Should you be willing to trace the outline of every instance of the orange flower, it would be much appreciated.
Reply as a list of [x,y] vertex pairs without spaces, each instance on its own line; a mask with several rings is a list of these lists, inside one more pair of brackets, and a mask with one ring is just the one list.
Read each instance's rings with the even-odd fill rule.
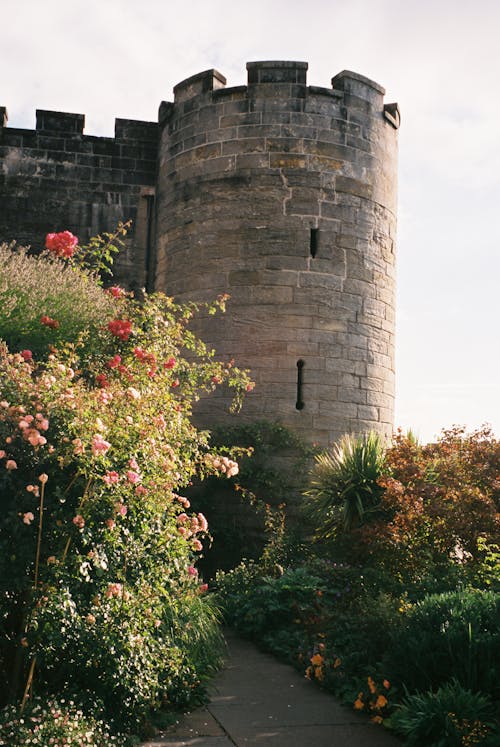
[[387,704],[387,698],[383,695],[379,695],[376,701],[375,706],[380,709],[385,707]]
[[362,710],[364,708],[364,704],[360,696],[362,695],[360,694],[354,703],[354,709],[358,710]]
[[379,715],[377,715],[373,717],[372,716],[371,721],[375,723],[380,724],[383,722],[383,718]]
[[309,666],[305,671],[305,677],[308,679],[310,679],[313,672],[313,667]]
[[385,689],[389,689],[390,687],[390,682],[386,679],[383,680],[383,685]]
[[310,660],[314,667],[315,666],[321,666],[324,660],[323,656],[321,654],[317,653],[318,654],[313,655]]
[[334,668],[338,668],[341,664],[341,659],[338,657],[337,657],[334,662],[333,666]]
[[367,681],[370,691],[371,695],[375,693],[377,689],[375,684],[372,678],[369,676],[367,679]]

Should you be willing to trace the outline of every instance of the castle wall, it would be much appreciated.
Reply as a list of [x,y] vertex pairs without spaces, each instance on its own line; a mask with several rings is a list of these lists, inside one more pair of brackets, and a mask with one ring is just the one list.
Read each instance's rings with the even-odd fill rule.
[[[232,294],[225,317],[202,319],[197,330],[222,355],[250,368],[257,387],[245,402],[243,418],[276,418],[319,443],[328,443],[346,432],[360,433],[372,429],[388,435],[392,431],[394,390],[394,326],[397,128],[400,120],[397,105],[383,105],[383,88],[365,77],[345,71],[333,78],[331,89],[306,85],[307,63],[292,62],[248,63],[248,86],[225,88],[226,78],[212,69],[176,85],[174,103],[162,103],[157,206],[157,287],[180,299],[209,300],[224,292]],[[200,403],[199,418],[206,424],[222,419],[223,394]]]
[[17,240],[19,244],[43,247],[47,232],[70,230],[84,243],[92,236],[105,231],[113,231],[119,222],[132,219],[134,223],[123,252],[117,261],[115,281],[132,288],[143,287],[147,281],[146,274],[148,242],[148,201],[154,193],[157,159],[158,124],[124,119],[116,119],[114,138],[83,135],[84,115],[37,110],[35,130],[7,127],[6,108],[0,108],[0,241]]

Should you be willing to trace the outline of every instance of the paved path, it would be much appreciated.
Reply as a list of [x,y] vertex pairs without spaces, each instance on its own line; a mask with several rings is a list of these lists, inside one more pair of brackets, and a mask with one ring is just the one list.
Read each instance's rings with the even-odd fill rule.
[[182,717],[177,724],[142,746],[145,747],[398,747],[402,744],[381,727],[370,723],[366,717],[340,705],[334,697],[322,691],[289,666],[279,662],[271,656],[261,653],[251,644],[228,633],[228,656],[225,669],[216,677],[211,691],[212,695],[208,705]]

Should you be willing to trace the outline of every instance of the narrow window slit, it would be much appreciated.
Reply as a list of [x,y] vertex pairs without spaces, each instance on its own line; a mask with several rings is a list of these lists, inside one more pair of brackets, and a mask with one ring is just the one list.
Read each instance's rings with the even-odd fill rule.
[[316,257],[318,251],[319,235],[319,228],[310,228],[310,254],[312,258]]
[[303,386],[303,375],[304,361],[301,359],[297,361],[297,398],[295,406],[297,410],[301,410],[304,408],[305,404],[303,400],[303,394],[302,390]]

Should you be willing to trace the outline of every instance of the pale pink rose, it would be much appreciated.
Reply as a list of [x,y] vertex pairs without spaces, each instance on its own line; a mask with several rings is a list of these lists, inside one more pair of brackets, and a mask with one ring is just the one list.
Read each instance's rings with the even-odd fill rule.
[[72,520],[73,524],[76,526],[80,529],[81,529],[85,526],[85,521],[81,515],[76,515]]
[[57,562],[56,559],[56,557],[52,555],[47,558],[47,564],[53,564]]
[[202,513],[198,513],[198,519],[200,526],[200,530],[206,532],[208,529],[208,524],[207,520],[203,514]]
[[35,518],[33,513],[31,512],[27,512],[23,514],[23,523],[30,525],[31,523],[34,519]]
[[127,514],[127,506],[119,502],[115,504],[115,510],[117,514],[123,517]]
[[136,472],[132,470],[128,470],[126,473],[127,480],[131,483],[134,484],[139,483],[141,479],[140,475]]
[[86,615],[86,621],[90,624],[94,624],[96,621],[96,619],[94,615],[90,613]]
[[13,470],[17,469],[17,464],[14,459],[9,459],[8,461],[7,459],[5,466],[7,470]]
[[200,593],[205,593],[207,590],[208,592],[208,585],[209,584],[205,583],[199,586]]
[[129,467],[133,470],[139,470],[139,466],[135,458],[133,456],[129,461]]
[[48,479],[49,479],[47,474],[45,473],[43,473],[39,475],[39,481],[43,484],[47,483]]
[[74,446],[73,452],[75,456],[76,455],[83,454],[85,449],[85,447],[83,443],[80,438],[75,438],[72,442]]
[[140,392],[135,388],[133,387],[129,387],[126,391],[127,396],[132,400],[136,400],[140,398],[141,396]]
[[192,546],[193,550],[197,551],[201,551],[203,549],[203,545],[202,544],[198,539],[193,539],[192,544]]
[[105,595],[108,598],[116,597],[121,595],[122,591],[122,587],[123,588],[121,583],[109,583]]
[[114,520],[110,518],[111,519],[107,519],[105,523],[106,523],[107,528],[111,530],[115,528],[116,524]]
[[188,521],[188,517],[186,513],[182,512],[184,513],[179,514],[177,518],[177,522],[179,523],[183,523],[187,521]]
[[192,566],[188,566],[187,570],[189,575],[193,576],[197,576],[198,574],[198,573],[197,569]]
[[95,434],[92,439],[92,452],[94,456],[101,454],[105,454],[109,449],[112,445],[110,443],[103,439],[102,435],[98,434]]
[[135,489],[135,494],[139,496],[140,495],[146,495],[148,492],[147,488],[141,485],[137,485]]
[[119,474],[115,471],[110,471],[105,474],[103,478],[103,479],[106,484],[109,485],[118,483],[120,478],[119,479]]
[[7,453],[3,450],[0,450],[0,459],[1,459],[5,458],[6,454]]

